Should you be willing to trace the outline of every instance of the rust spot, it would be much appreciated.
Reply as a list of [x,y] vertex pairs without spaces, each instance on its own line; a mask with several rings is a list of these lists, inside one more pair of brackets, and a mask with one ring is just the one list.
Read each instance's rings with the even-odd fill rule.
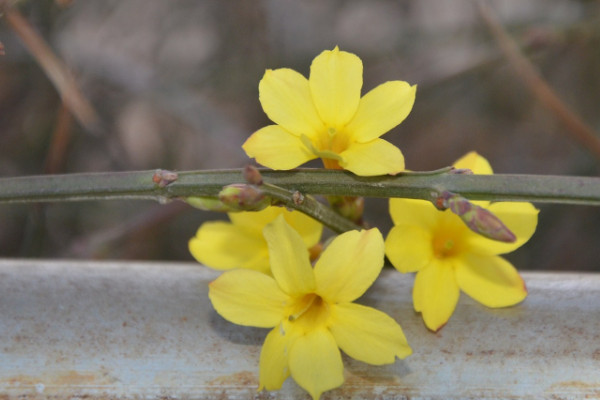
[[243,371],[234,374],[222,376],[216,378],[207,383],[210,385],[221,386],[254,386],[258,387],[258,378],[253,372],[249,371]]
[[580,381],[565,381],[554,385],[554,386],[565,387],[587,388],[593,388],[597,386],[597,385],[584,382]]
[[600,395],[600,384],[596,383],[590,383],[579,381],[566,381],[555,384],[550,387],[549,392],[567,389],[577,390],[581,394],[585,394],[586,398],[596,398],[596,396]]
[[52,381],[53,384],[62,385],[77,385],[95,383],[98,381],[97,376],[91,373],[82,374],[75,371],[67,371],[67,372],[57,376]]
[[63,386],[71,386],[91,384],[109,384],[114,383],[115,379],[105,373],[101,374],[87,373],[82,373],[72,370],[49,374],[43,374],[39,376],[24,375],[22,374],[13,376],[0,380],[0,384],[6,384],[9,386],[17,386],[21,387],[34,386],[41,383],[46,385]]
[[19,375],[12,376],[4,379],[0,380],[0,382],[5,383],[12,386],[32,386],[40,382],[40,379],[32,376],[19,374]]

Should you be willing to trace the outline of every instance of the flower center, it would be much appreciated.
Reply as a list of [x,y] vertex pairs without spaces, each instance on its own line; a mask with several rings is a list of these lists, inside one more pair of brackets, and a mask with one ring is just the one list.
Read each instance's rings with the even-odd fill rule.
[[339,154],[348,148],[349,144],[347,135],[333,127],[329,127],[325,134],[321,135],[318,147],[322,155],[321,158],[326,169],[343,169],[339,164],[340,159]]
[[454,255],[456,251],[456,243],[454,239],[446,237],[441,237],[439,238],[435,238],[433,243],[434,253],[437,258],[445,258]]
[[296,299],[290,306],[288,320],[299,327],[306,329],[312,329],[326,323],[329,318],[330,312],[328,303],[315,293],[310,293]]
[[435,231],[433,237],[433,242],[432,244],[435,257],[441,259],[455,256],[460,253],[460,252],[463,247],[462,235],[460,229],[452,224],[441,224]]
[[348,148],[349,144],[348,135],[341,131],[333,127],[329,127],[327,130],[327,135],[323,135],[323,141],[321,150],[328,150],[338,154],[342,152]]

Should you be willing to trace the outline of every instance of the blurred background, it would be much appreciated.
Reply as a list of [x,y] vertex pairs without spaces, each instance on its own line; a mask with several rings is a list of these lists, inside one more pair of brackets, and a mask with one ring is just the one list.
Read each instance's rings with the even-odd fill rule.
[[[561,120],[556,109],[550,109],[528,79],[508,62],[474,1],[298,0],[225,1],[221,0],[109,0],[1,1],[0,38],[6,55],[0,56],[0,177],[53,173],[138,170],[160,168],[179,170],[241,167],[249,162],[240,146],[251,133],[269,123],[258,102],[258,83],[267,68],[290,67],[307,76],[312,59],[322,51],[337,46],[362,58],[364,66],[363,93],[387,80],[404,80],[418,85],[415,107],[405,122],[383,137],[402,148],[409,170],[438,169],[474,149],[489,159],[497,173],[552,174],[598,176],[600,154],[576,139],[577,129]],[[191,260],[186,243],[203,221],[225,216],[193,209],[182,203],[161,205],[151,202],[106,201],[28,205],[0,205],[0,257]],[[560,100],[558,108],[567,107],[600,140],[600,1],[563,0],[497,1],[489,1],[488,16],[495,16]],[[541,210],[538,232],[528,244],[508,257],[520,269],[567,270],[600,270],[600,208],[562,205],[538,205]],[[72,104],[64,104],[49,76],[62,77],[57,65],[67,65],[82,95]],[[386,234],[391,224],[384,199],[367,199],[367,219]],[[48,44],[50,52],[30,37],[30,29]]]

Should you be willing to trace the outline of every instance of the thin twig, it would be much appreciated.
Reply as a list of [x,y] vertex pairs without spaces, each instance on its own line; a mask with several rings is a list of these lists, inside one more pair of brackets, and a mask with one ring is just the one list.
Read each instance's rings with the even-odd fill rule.
[[66,66],[52,50],[44,40],[33,28],[17,9],[12,6],[6,1],[0,3],[0,7],[9,26],[23,42],[27,48],[52,82],[67,106],[83,126],[92,131],[97,128],[98,118],[94,109],[79,89],[78,85]]
[[295,209],[304,213],[319,221],[324,225],[336,232],[340,233],[351,230],[359,230],[362,228],[348,219],[337,213],[330,208],[319,202],[310,196],[304,194],[299,191],[290,191],[275,185],[265,183],[259,187],[267,195],[283,203],[286,207]]
[[600,159],[600,139],[594,130],[584,123],[579,116],[566,105],[549,85],[542,78],[528,59],[522,54],[514,40],[509,36],[488,5],[483,0],[479,0],[477,3],[480,14],[507,59],[515,70],[517,75],[540,102],[556,116],[564,125],[573,138],[581,143],[584,147]]

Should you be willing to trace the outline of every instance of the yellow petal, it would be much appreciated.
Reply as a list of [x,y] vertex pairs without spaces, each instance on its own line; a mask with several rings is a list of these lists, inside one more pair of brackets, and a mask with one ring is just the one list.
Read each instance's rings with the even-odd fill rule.
[[290,343],[289,339],[280,328],[280,326],[276,326],[273,330],[270,331],[265,340],[261,350],[259,366],[259,391],[263,389],[271,391],[280,389],[283,383],[290,374],[288,363],[288,348]]
[[261,236],[253,232],[227,222],[205,222],[199,229],[195,237],[188,242],[190,253],[200,263],[215,269],[224,270],[236,268],[244,268],[253,269],[262,272],[268,272],[270,268],[266,243]]
[[[298,211],[288,211],[285,207],[271,206],[256,212],[243,212],[229,213],[228,215],[234,225],[253,231],[263,240],[262,231],[267,224],[271,222],[279,215],[283,215],[287,223],[299,233],[308,248],[312,247],[319,242],[323,228],[322,224],[305,214]],[[264,247],[266,252],[266,241]]]
[[313,270],[309,260],[309,253],[307,248],[299,234],[292,228],[288,225],[283,216],[279,216],[264,228],[263,233],[268,245],[271,268],[272,273],[282,290],[289,295],[296,296],[306,294],[314,291],[315,287],[315,278]]
[[343,373],[343,365],[340,352],[332,335],[327,329],[319,329],[302,336],[295,340],[290,350],[289,359],[289,363],[291,374],[295,381],[313,397],[313,399],[318,399],[323,392],[337,387],[343,384],[344,380]]
[[317,284],[318,294],[330,303],[343,302],[350,302],[361,296],[372,284],[378,276],[383,266],[384,260],[384,245],[382,236],[378,229],[374,228],[369,230],[345,232],[334,239],[325,250],[315,265],[314,272]]
[[493,174],[492,168],[488,161],[477,153],[473,151],[468,153],[462,157],[453,164],[455,168],[462,169],[470,169],[474,174],[478,174],[485,175]]
[[250,270],[239,269],[226,272],[209,284],[209,297],[215,309],[221,316],[229,321],[239,325],[269,328],[278,324],[283,317],[285,304],[288,298],[281,290],[273,278],[262,273]]
[[323,122],[330,128],[340,129],[352,119],[358,107],[362,83],[362,61],[356,55],[346,52],[340,51],[337,47],[333,50],[323,52],[313,60],[310,70],[309,84],[315,106]]
[[432,243],[433,243],[433,236],[431,231],[415,225],[400,225],[392,228],[385,241],[385,252],[388,258],[394,267],[402,273],[415,272],[421,269],[430,263],[434,255]]
[[277,125],[270,125],[255,132],[248,138],[242,146],[247,155],[251,158],[255,158],[258,163],[269,168],[277,170],[286,170],[295,168],[308,161],[317,158],[305,146],[299,137],[295,136]]
[[417,273],[414,284],[413,291],[413,300],[415,311],[420,311],[427,327],[433,331],[437,331],[443,327],[450,318],[456,307],[460,293],[460,291],[455,278],[454,271],[451,261],[443,261],[434,259],[429,265]]
[[341,350],[353,358],[374,365],[380,365],[393,363],[396,357],[402,359],[413,353],[399,324],[386,314],[373,308],[351,303],[332,305],[332,319],[330,330]]
[[418,226],[425,230],[432,231],[439,221],[443,216],[443,212],[436,209],[431,202],[423,200],[398,198],[391,198],[389,204],[390,214],[394,225],[413,226]]
[[357,111],[354,117],[346,127],[345,130],[356,141],[362,143],[368,142],[377,138],[389,131],[401,123],[408,115],[413,107],[416,91],[416,86],[410,86],[407,82],[397,81],[390,81],[378,86],[361,98]]
[[262,238],[262,231],[266,225],[274,220],[277,216],[281,215],[284,209],[283,207],[270,206],[260,211],[228,213],[228,216],[234,225],[253,232]]
[[321,223],[306,215],[298,211],[289,211],[282,207],[281,207],[284,218],[289,225],[300,234],[307,248],[311,248],[319,242],[322,234],[323,226]]
[[473,254],[465,254],[456,267],[456,277],[459,287],[468,295],[477,301],[489,307],[493,308],[510,306],[520,302],[527,296],[527,291],[524,283],[517,271],[509,262],[498,256],[485,256]]
[[488,239],[480,235],[473,233],[469,234],[468,241],[471,251],[481,254],[491,254],[495,255],[507,253],[513,251],[521,246],[529,240],[535,231],[537,224],[539,210],[536,209],[531,203],[521,202],[497,202],[490,205],[486,208],[493,213],[514,233],[517,239],[514,243],[507,243]]
[[259,98],[264,111],[272,121],[296,136],[303,134],[313,138],[325,128],[315,108],[312,98],[308,81],[304,76],[293,70],[284,68],[273,70],[267,70],[259,85]]
[[405,166],[402,152],[394,145],[382,139],[376,139],[366,143],[353,143],[344,151],[340,153],[341,159],[339,163],[343,168],[350,171],[359,176],[373,176],[389,174],[394,175],[403,171]]

